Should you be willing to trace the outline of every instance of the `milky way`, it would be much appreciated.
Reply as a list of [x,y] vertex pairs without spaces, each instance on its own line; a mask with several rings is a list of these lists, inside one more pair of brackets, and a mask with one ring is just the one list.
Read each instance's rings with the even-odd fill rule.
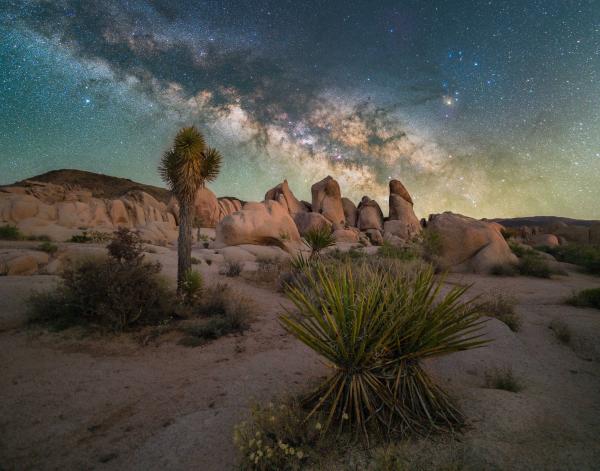
[[225,166],[213,189],[219,194],[260,201],[266,190],[286,178],[299,198],[309,198],[310,184],[330,174],[339,180],[343,193],[356,200],[367,193],[385,205],[389,178],[400,178],[411,191],[418,216],[448,210],[479,217],[549,214],[600,219],[600,2],[592,0],[489,1],[228,1],[108,0],[6,1],[0,2],[0,185],[58,168],[81,168],[159,185],[156,164],[180,125],[197,124],[224,156]]

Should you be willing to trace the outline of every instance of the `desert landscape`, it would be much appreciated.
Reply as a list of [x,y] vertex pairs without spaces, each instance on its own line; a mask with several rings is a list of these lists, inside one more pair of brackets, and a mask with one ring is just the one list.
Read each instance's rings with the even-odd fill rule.
[[[196,192],[193,213],[200,226],[193,229],[192,267],[203,279],[200,298],[227,291],[244,317],[245,327],[213,336],[190,329],[196,315],[183,312],[141,326],[133,322],[121,329],[85,325],[61,326],[31,320],[30,295],[54,289],[61,281],[61,272],[82,259],[106,256],[106,247],[117,227],[126,227],[140,235],[143,261],[158,262],[172,290],[177,280],[177,205],[166,191],[115,178],[64,169],[0,188],[0,204],[4,234],[0,247],[2,314],[1,320],[2,464],[5,469],[231,469],[240,464],[240,452],[231,438],[236,424],[249,420],[251,408],[306,393],[314,383],[331,374],[332,365],[288,332],[279,318],[293,307],[283,288],[293,270],[293,256],[309,253],[315,232],[324,228],[334,241],[318,255],[321,264],[382,263],[383,270],[417,271],[432,263],[440,273],[450,270],[443,287],[471,286],[464,297],[478,297],[486,346],[424,361],[427,371],[451,396],[465,416],[465,424],[452,433],[433,433],[381,442],[367,449],[362,442],[343,441],[327,453],[307,447],[301,466],[318,469],[594,469],[598,461],[600,328],[597,303],[584,307],[566,303],[583,289],[598,293],[599,277],[580,265],[560,261],[537,248],[595,247],[599,224],[551,221],[552,225],[526,226],[475,220],[447,212],[419,222],[412,210],[410,194],[398,180],[390,183],[390,215],[384,218],[379,205],[365,196],[358,206],[341,196],[338,183],[330,176],[312,186],[312,202],[298,202],[286,181],[267,191],[263,203],[248,203],[232,198],[217,198],[207,187]],[[533,259],[532,268],[523,261]]]
[[0,0],[0,470],[401,471],[594,471],[600,465],[600,1],[284,0]]

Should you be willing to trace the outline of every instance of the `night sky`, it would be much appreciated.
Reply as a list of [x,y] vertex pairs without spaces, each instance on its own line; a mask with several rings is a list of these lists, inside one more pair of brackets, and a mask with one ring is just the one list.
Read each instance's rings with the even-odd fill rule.
[[308,200],[312,183],[330,174],[339,180],[343,194],[357,200],[366,193],[386,206],[388,179],[399,178],[413,195],[417,216],[449,210],[477,217],[500,217],[547,214],[600,219],[600,0],[436,1],[253,1],[87,0],[20,1],[0,0],[0,185],[57,168],[80,168],[160,185],[156,164],[180,125],[197,124],[224,156],[224,168],[213,189],[218,194],[259,201],[270,187],[287,178],[297,196]]

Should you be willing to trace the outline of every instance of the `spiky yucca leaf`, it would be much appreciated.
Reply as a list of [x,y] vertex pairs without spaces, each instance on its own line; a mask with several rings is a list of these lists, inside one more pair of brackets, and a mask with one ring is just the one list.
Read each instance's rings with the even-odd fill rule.
[[208,147],[202,154],[202,171],[201,171],[204,182],[210,182],[214,181],[217,177],[220,171],[222,158],[220,152],[213,148]]
[[436,280],[431,268],[422,269],[415,274],[398,274],[372,269],[365,265],[326,266],[322,264],[313,264],[303,272],[307,281],[304,286],[288,286],[287,294],[300,315],[289,313],[280,319],[287,330],[331,363],[335,372],[309,399],[313,412],[325,413],[328,428],[335,419],[342,429],[346,424],[366,435],[369,424],[380,430],[406,433],[424,431],[432,427],[451,427],[461,422],[462,418],[445,393],[431,381],[420,365],[420,360],[433,356],[476,347],[485,344],[478,332],[482,324],[473,303],[460,301],[467,288],[453,288],[443,296],[439,293],[444,280]]
[[311,229],[304,235],[303,240],[306,245],[311,249],[311,253],[310,258],[312,259],[318,256],[321,251],[335,244],[335,239],[331,229],[327,226],[323,225]]

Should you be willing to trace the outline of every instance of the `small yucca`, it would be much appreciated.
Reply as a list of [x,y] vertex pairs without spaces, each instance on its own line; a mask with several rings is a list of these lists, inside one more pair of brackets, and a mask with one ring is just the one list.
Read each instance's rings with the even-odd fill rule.
[[335,240],[331,228],[324,225],[309,230],[304,236],[303,239],[304,243],[311,249],[310,259],[314,259],[318,257],[321,251],[331,246],[335,245]]
[[422,359],[484,345],[479,333],[481,321],[474,303],[460,301],[468,288],[455,287],[442,297],[440,293],[442,280],[436,280],[431,268],[421,269],[415,274],[397,274],[356,265],[328,266],[317,262],[303,272],[306,282],[303,286],[288,286],[286,292],[299,313],[289,313],[281,318],[283,326],[305,344],[329,361],[335,372],[306,401],[312,408],[309,416],[317,412],[326,415],[325,428],[336,422],[340,429],[351,429],[368,436],[368,429],[402,434],[424,432],[434,427],[452,427],[461,423],[462,417],[444,392],[432,382],[420,365]]

